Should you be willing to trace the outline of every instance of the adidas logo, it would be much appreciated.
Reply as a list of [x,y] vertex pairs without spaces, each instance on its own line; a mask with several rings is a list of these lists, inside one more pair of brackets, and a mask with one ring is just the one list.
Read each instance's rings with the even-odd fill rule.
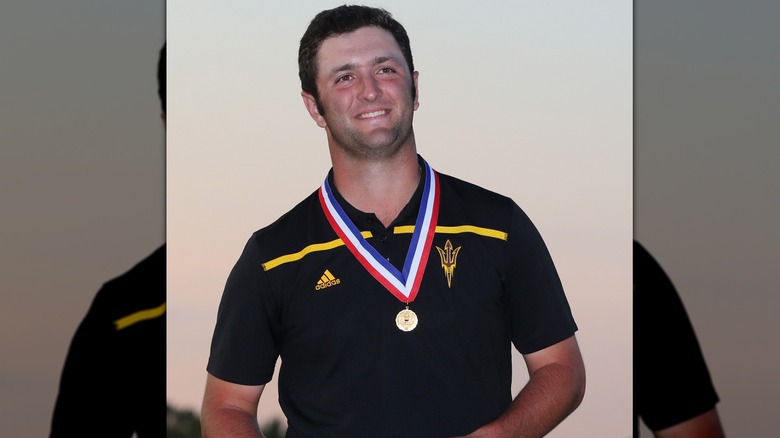
[[330,271],[326,269],[320,280],[319,279],[315,287],[316,290],[322,290],[329,287],[340,284],[340,279],[334,277]]

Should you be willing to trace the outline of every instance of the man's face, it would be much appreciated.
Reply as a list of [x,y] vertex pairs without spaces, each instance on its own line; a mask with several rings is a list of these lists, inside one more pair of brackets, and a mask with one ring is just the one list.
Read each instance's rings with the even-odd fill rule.
[[411,140],[413,112],[418,106],[417,98],[412,96],[412,87],[417,87],[417,72],[410,74],[404,56],[394,38],[388,31],[377,27],[363,27],[353,32],[329,38],[322,42],[317,59],[318,64],[317,87],[324,115],[318,111],[313,97],[304,92],[303,96],[308,110],[319,126],[326,129],[330,143],[354,157],[375,158],[391,156]]

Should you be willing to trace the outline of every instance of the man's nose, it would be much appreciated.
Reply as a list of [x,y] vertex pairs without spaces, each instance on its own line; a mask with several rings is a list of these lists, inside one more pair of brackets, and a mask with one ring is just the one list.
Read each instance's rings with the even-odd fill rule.
[[372,76],[368,76],[361,79],[361,89],[360,98],[369,101],[374,101],[382,95],[382,92],[377,79]]

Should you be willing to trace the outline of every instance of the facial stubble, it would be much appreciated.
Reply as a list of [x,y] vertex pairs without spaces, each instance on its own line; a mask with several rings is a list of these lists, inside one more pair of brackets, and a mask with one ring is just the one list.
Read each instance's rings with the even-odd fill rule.
[[[341,119],[332,119],[334,111],[325,107],[325,112],[322,116],[326,122],[330,142],[352,157],[364,159],[373,160],[391,157],[398,153],[413,133],[414,93],[414,87],[412,87],[411,93],[407,93],[402,112],[394,125],[389,128],[381,128],[376,132],[367,133],[362,132],[354,125],[346,122]],[[322,102],[317,102],[318,106],[322,106]]]

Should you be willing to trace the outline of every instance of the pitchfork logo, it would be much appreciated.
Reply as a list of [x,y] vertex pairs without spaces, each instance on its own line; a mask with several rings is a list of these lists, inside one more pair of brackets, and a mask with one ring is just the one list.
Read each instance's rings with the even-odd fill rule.
[[454,249],[450,241],[447,240],[443,249],[437,246],[436,249],[438,250],[441,260],[441,264],[448,282],[448,287],[451,287],[451,282],[456,264],[457,255],[461,248],[460,246]]

